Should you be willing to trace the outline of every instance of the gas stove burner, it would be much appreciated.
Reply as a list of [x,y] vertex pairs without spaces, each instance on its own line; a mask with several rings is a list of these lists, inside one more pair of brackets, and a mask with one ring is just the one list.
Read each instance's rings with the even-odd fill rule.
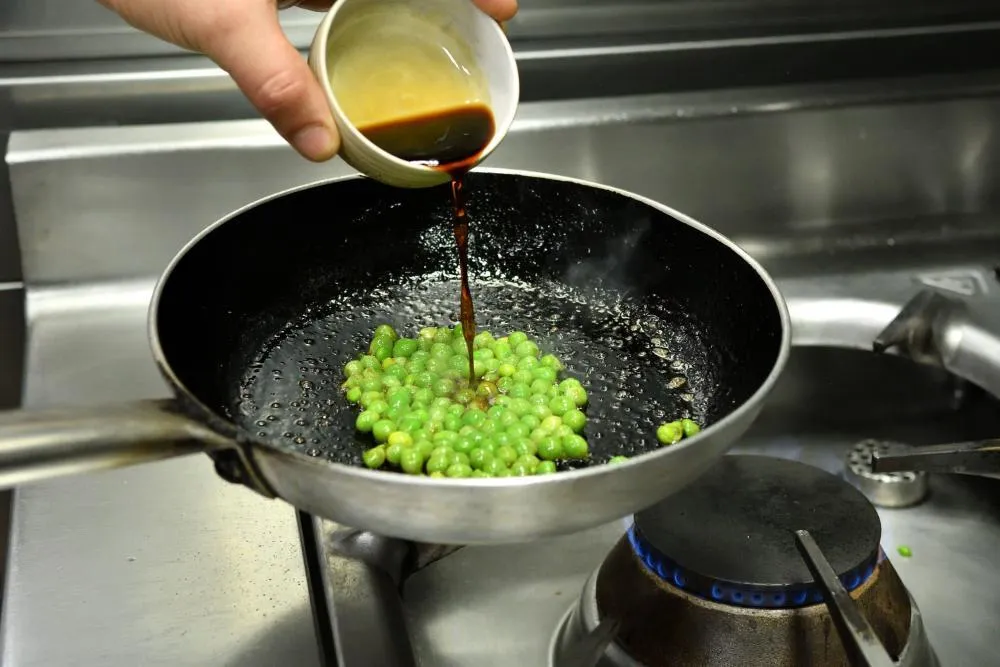
[[842,478],[800,462],[763,456],[729,455],[693,484],[634,517],[633,524],[588,581],[578,603],[567,613],[551,646],[551,667],[570,667],[604,621],[613,621],[614,640],[605,650],[598,667],[713,667],[717,665],[748,667],[850,667],[822,595],[795,545],[794,530],[808,530],[888,652],[900,667],[936,667],[937,661],[924,632],[919,610],[879,545],[881,526],[877,512],[862,494]]
[[628,536],[633,549],[652,575],[695,596],[725,604],[759,608],[795,608],[819,603],[823,599],[795,545],[793,530],[809,530],[848,591],[858,589],[873,573],[879,559],[881,528],[877,512],[861,493],[838,478],[804,463],[768,457],[728,455],[699,481],[657,505],[637,514]]

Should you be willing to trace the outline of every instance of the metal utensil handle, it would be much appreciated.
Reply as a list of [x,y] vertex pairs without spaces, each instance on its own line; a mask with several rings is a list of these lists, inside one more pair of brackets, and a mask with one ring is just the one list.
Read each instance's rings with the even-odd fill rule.
[[568,667],[594,667],[598,664],[608,647],[616,638],[621,626],[621,620],[611,617],[605,617],[591,633],[581,639],[579,643],[572,647],[563,662]]
[[0,411],[0,489],[75,474],[127,466],[217,449],[228,445],[230,441],[199,422],[180,413],[173,400],[147,400],[98,407]]
[[815,581],[823,591],[826,605],[831,615],[851,664],[860,667],[895,667],[895,662],[886,651],[871,626],[840,582],[835,572],[808,531],[798,529],[795,533],[797,547]]
[[872,458],[872,471],[879,473],[886,472],[919,471],[938,473],[985,474],[1000,475],[1000,438],[959,443],[925,446],[895,450],[891,448],[886,452],[874,452]]

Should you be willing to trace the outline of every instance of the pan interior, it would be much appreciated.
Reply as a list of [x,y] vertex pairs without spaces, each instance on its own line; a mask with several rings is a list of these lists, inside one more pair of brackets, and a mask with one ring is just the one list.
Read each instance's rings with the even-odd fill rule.
[[[655,428],[662,421],[685,417],[710,425],[746,400],[763,382],[777,358],[781,333],[779,313],[762,279],[728,246],[656,209],[619,194],[574,183],[508,174],[476,173],[470,176],[470,271],[479,327],[500,336],[520,328],[562,359],[591,395],[586,433],[595,462],[656,447]],[[457,264],[446,189],[398,190],[358,178],[302,190],[253,207],[210,232],[181,259],[163,287],[158,314],[159,335],[166,359],[183,385],[204,404],[256,440],[345,463],[357,463],[371,439],[354,434],[355,410],[340,395],[343,364],[366,348],[374,326],[387,321],[408,337],[424,326],[451,324],[458,318]]]

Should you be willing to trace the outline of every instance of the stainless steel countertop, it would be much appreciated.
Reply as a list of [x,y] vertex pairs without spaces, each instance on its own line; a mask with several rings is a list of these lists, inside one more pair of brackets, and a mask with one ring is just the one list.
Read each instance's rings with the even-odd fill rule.
[[[650,98],[523,106],[516,127],[489,164],[542,170],[590,178],[662,199],[734,236],[770,267],[813,271],[846,262],[856,271],[858,247],[876,264],[884,251],[930,270],[957,266],[943,254],[994,253],[1000,245],[991,212],[1000,200],[994,173],[1000,157],[995,135],[998,101],[980,98],[895,105],[868,98],[861,108],[842,107],[840,95],[792,113],[780,113],[785,96],[744,91],[730,97],[704,94],[703,99]],[[32,486],[17,491],[4,606],[0,663],[18,667],[176,665],[316,665],[318,657],[293,509],[217,480],[208,459],[198,457]],[[166,391],[151,361],[145,338],[145,310],[154,277],[185,241],[223,213],[269,192],[346,170],[342,164],[316,166],[300,160],[261,122],[130,128],[98,128],[13,135],[8,153],[30,311],[24,402],[30,407],[162,396]],[[849,292],[815,295],[799,285],[796,292],[808,297],[810,327],[796,332],[800,342],[826,342],[841,335],[829,305],[846,306],[877,329],[892,316],[894,303],[920,285],[918,271],[896,277],[888,303],[854,303]],[[913,142],[934,128],[938,141]],[[943,235],[963,242],[944,248]],[[917,261],[932,250],[937,263]],[[973,283],[989,281],[977,267]]]
[[[14,498],[13,553],[8,574],[3,629],[2,664],[22,667],[68,665],[220,665],[262,667],[318,664],[318,655],[294,510],[284,503],[268,501],[218,479],[207,456],[61,480],[17,490]],[[146,338],[145,315],[153,284],[146,282],[73,294],[71,304],[60,290],[29,297],[30,323],[25,399],[27,406],[92,403],[168,394],[153,363]]]

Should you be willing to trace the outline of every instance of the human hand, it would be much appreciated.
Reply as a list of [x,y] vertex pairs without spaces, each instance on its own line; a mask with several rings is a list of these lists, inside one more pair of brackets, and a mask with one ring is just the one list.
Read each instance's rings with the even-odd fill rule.
[[[339,149],[339,137],[322,90],[305,60],[286,38],[279,24],[275,0],[98,0],[133,26],[183,48],[205,54],[229,74],[254,106],[297,151],[310,160],[323,161],[332,158]],[[470,0],[500,22],[511,18],[517,10],[517,0]],[[332,0],[306,0],[298,6],[316,10],[326,10]]]

